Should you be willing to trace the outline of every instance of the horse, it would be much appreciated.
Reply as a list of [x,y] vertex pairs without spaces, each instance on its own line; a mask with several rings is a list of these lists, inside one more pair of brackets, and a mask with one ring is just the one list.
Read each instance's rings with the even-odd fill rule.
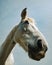
[[0,65],[13,65],[14,62],[13,53],[11,52],[14,47],[15,47],[16,43],[18,43],[28,54],[29,58],[33,59],[34,60],[39,61],[43,58],[44,58],[48,49],[48,44],[44,36],[39,30],[36,25],[34,19],[27,16],[27,8],[24,8],[21,13],[21,20],[19,24],[14,27],[8,35],[6,39],[0,47]]

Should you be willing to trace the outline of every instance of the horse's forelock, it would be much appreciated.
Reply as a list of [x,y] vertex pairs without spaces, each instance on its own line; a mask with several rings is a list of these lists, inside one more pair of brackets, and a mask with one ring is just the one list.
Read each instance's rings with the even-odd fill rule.
[[30,23],[34,25],[35,23],[36,25],[36,22],[33,18],[27,17],[24,19],[23,20],[24,23],[26,20]]

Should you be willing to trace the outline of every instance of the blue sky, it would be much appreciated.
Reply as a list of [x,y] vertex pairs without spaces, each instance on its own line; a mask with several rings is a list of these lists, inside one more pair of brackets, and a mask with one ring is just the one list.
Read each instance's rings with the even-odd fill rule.
[[52,40],[52,0],[0,0],[0,46],[6,38],[8,34],[14,26],[20,22],[20,14],[23,8],[27,7],[28,11],[28,16],[29,16],[35,19],[37,23],[37,26],[42,33],[43,33],[47,40],[49,47],[49,49],[45,58],[38,62],[30,59],[29,58],[26,52],[18,45],[17,44],[13,50],[14,55],[15,63],[14,65],[51,65],[52,63],[52,51],[51,53],[52,49],[52,42],[51,44]]

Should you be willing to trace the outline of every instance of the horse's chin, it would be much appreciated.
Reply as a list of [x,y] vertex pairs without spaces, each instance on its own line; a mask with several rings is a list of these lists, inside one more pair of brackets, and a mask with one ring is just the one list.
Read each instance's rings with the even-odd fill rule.
[[40,53],[36,53],[30,50],[28,52],[29,57],[34,60],[39,61],[46,56],[45,55],[45,54]]

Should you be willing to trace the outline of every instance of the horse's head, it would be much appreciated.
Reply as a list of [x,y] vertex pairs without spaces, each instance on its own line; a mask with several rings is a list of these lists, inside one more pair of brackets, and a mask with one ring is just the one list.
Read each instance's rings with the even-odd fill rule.
[[45,57],[45,54],[48,48],[47,43],[47,42],[42,34],[38,29],[35,24],[34,20],[26,16],[27,12],[26,13],[26,8],[24,9],[23,10],[21,14],[21,21],[18,26],[18,28],[16,32],[15,37],[16,42],[18,42],[27,52],[28,50],[28,53],[29,57],[33,59],[38,61],[39,60]]

